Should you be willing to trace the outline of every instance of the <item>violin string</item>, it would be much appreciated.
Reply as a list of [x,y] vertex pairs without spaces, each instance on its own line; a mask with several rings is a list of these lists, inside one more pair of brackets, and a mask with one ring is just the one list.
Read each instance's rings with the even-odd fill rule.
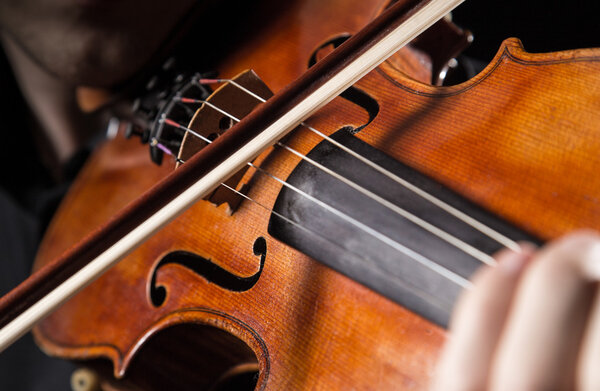
[[151,146],[156,147],[168,155],[173,157],[177,163],[183,164],[184,162],[183,160],[174,155],[170,149],[164,145],[159,142],[156,138],[153,138],[150,143]]
[[[521,246],[516,242],[483,223],[459,210],[402,178],[344,145],[333,139],[329,136],[309,125],[303,122],[300,125],[347,153],[416,194],[467,224],[502,245],[516,252],[521,252]],[[229,83],[263,103],[267,100],[231,79],[199,79],[199,84]]]
[[[337,179],[395,213],[403,217],[432,234],[445,241],[482,262],[491,266],[495,265],[495,259],[489,255],[468,244],[447,232],[433,225],[384,198],[361,186],[355,182],[326,167],[289,146],[279,141],[275,145],[299,157],[320,170]],[[241,121],[238,118],[223,110],[210,102],[195,99],[175,97],[180,101],[184,103],[203,103],[236,122]],[[192,132],[196,137],[198,137],[198,133]],[[206,138],[201,138],[206,142]]]
[[281,179],[254,164],[250,163],[254,168],[278,182],[284,186],[308,199],[314,203],[329,211],[367,233],[384,243],[402,253],[408,256],[422,265],[454,282],[463,287],[469,286],[470,282],[461,276],[429,259],[421,254],[401,244],[382,233],[355,219],[341,211],[322,201]]
[[[219,184],[241,197],[255,204],[269,213],[273,214],[279,218],[303,231],[320,239],[328,242],[343,251],[349,252],[366,262],[367,260],[364,256],[351,249],[346,248],[329,238],[320,234],[313,229],[308,228],[289,218],[251,197],[224,183]],[[395,278],[396,282],[428,302],[445,311],[450,311],[454,304],[439,297],[432,295],[421,288],[399,277]],[[172,157],[179,163],[183,164],[186,162],[179,158],[168,148],[162,144],[157,139],[153,139],[152,144],[162,150],[168,155]],[[466,285],[457,284],[465,289],[471,289],[472,285],[468,280]],[[450,281],[455,283],[455,281]]]
[[[472,285],[468,280],[456,273],[440,265],[423,255],[403,245],[363,223],[301,190],[282,179],[268,172],[262,168],[248,161],[246,164],[297,193],[329,211],[339,217],[345,220],[354,226],[414,260],[423,266],[440,275],[452,282],[464,288],[468,288]],[[177,127],[183,130],[188,130],[193,135],[199,135],[198,133],[168,118],[161,118],[161,121],[166,124]],[[209,144],[213,141],[200,135],[201,139]],[[160,142],[153,140],[154,144]]]
[[[338,243],[318,233],[314,230],[303,226],[269,207],[255,200],[232,187],[224,183],[221,184],[221,185],[238,195],[262,208],[268,212],[273,214],[287,222],[306,232],[330,243],[343,251],[347,251],[364,260],[367,261],[364,256],[354,251],[344,248]],[[396,278],[397,282],[404,287],[409,289],[417,294],[423,299],[443,310],[450,311],[453,307],[453,303],[451,303],[446,300],[440,300],[441,298],[432,295],[422,289],[422,288],[400,278]],[[471,289],[473,285],[470,285],[466,288]]]
[[291,153],[299,157],[326,173],[341,181],[351,187],[370,198],[410,221],[458,248],[475,258],[488,265],[493,266],[496,262],[494,258],[441,229],[431,224],[417,216],[361,186],[306,156],[302,154],[290,147],[277,142],[277,145],[287,150]]

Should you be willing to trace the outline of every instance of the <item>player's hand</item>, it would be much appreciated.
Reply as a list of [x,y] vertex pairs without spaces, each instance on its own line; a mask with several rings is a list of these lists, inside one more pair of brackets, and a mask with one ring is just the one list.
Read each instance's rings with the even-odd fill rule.
[[589,231],[574,233],[551,243],[539,250],[527,245],[521,254],[505,250],[497,255],[498,266],[481,268],[473,278],[474,289],[465,292],[457,303],[450,325],[450,336],[439,362],[432,389],[436,391],[473,390],[600,390],[600,299],[598,285],[600,278],[600,235]]

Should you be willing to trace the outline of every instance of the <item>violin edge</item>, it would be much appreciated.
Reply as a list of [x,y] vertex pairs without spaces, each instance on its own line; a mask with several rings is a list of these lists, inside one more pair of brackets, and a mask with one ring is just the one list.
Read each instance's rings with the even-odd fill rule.
[[381,74],[398,87],[419,95],[442,97],[460,94],[474,87],[493,74],[496,69],[501,66],[504,60],[508,59],[512,62],[528,66],[538,66],[587,61],[600,62],[600,47],[596,48],[568,49],[570,50],[546,52],[528,52],[519,38],[509,37],[502,41],[495,55],[490,61],[480,72],[470,79],[456,85],[444,86],[433,86],[408,77],[386,61],[374,70]]

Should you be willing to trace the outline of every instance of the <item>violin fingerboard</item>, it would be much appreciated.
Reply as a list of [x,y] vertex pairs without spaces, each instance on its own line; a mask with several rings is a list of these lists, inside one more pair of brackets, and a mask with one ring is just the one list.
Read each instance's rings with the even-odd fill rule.
[[[434,226],[471,247],[490,255],[501,249],[502,245],[465,222],[428,201],[416,193],[328,142],[323,140],[307,156],[376,196],[369,196],[304,160],[295,169],[286,181],[301,192],[284,187],[278,196],[269,224],[269,233],[277,239],[443,327],[447,326],[453,305],[463,287],[447,275],[466,282],[482,262],[461,249],[395,212],[382,199]],[[376,149],[344,130],[339,130],[333,138],[371,161],[512,240],[540,242],[531,236],[477,206],[454,192]]]

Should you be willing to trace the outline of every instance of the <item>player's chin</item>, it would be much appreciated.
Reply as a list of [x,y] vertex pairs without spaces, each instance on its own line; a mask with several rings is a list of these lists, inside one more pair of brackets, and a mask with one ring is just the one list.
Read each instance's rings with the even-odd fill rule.
[[42,61],[44,66],[57,77],[65,82],[74,86],[107,87],[113,87],[125,82],[139,72],[154,54],[158,45],[140,45],[139,41],[114,37],[104,37],[100,36],[93,39],[79,42],[68,47],[63,46],[63,50],[60,54],[50,53]]
[[118,62],[106,61],[96,61],[96,59],[85,59],[74,66],[70,68],[62,68],[51,71],[62,80],[71,85],[76,86],[101,87],[106,88],[117,87],[135,76],[144,65],[147,60],[146,58],[138,57],[133,59],[123,56],[123,60]]

